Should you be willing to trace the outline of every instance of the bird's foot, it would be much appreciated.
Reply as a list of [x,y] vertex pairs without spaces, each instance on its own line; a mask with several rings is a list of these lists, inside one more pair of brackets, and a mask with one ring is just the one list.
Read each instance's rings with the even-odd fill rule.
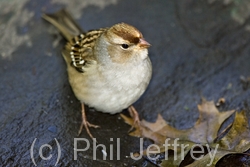
[[84,126],[86,130],[86,131],[93,141],[94,138],[89,129],[89,127],[97,128],[101,127],[100,126],[89,123],[87,120],[85,112],[84,104],[82,102],[82,122],[80,128],[78,132],[78,136],[80,135],[83,129]]
[[132,117],[134,122],[133,123],[133,124],[129,130],[130,133],[133,129],[138,127],[138,128],[141,132],[141,123],[138,113],[134,107],[132,106],[131,105],[128,109],[129,112],[131,117]]

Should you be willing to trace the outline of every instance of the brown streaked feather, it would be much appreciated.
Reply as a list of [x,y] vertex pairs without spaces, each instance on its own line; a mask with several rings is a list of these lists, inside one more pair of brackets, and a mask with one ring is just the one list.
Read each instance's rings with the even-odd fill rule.
[[92,30],[90,31],[85,34],[81,34],[77,36],[76,36],[66,44],[65,49],[69,52],[71,60],[71,65],[78,71],[83,73],[85,68],[92,63],[93,60],[91,58],[93,48],[96,40],[106,29],[102,28],[104,29]]
[[140,38],[142,38],[142,35],[140,31],[134,27],[125,23],[121,23],[117,24],[112,27],[111,28],[114,34],[115,34],[123,38],[123,39],[135,44],[139,43]]

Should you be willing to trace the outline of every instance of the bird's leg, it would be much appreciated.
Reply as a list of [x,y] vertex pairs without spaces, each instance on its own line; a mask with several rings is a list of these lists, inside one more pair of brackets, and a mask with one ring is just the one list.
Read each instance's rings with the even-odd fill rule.
[[138,126],[140,130],[140,124],[141,124],[138,113],[135,108],[131,105],[128,109],[128,110],[130,114],[130,115],[133,119],[134,120],[133,125],[129,131],[129,132],[133,130],[133,128],[136,128]]
[[82,130],[84,126],[88,134],[91,138],[92,140],[93,138],[93,137],[91,133],[90,132],[89,127],[99,128],[99,126],[97,125],[92,124],[88,122],[86,117],[84,104],[82,103],[81,102],[82,109],[81,113],[82,111],[82,122],[80,128],[78,132],[78,134],[79,136],[82,131]]

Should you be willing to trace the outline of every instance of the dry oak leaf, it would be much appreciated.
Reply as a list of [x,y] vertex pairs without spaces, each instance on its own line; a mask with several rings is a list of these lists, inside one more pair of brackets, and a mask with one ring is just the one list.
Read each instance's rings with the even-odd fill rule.
[[[144,120],[142,120],[140,127],[135,127],[136,130],[130,133],[132,136],[149,138],[159,145],[160,147],[160,152],[165,152],[168,150],[173,150],[177,151],[177,159],[171,161],[171,158],[162,162],[161,166],[179,166],[184,157],[182,156],[186,156],[191,148],[198,143],[207,146],[209,150],[209,153],[203,157],[206,158],[201,160],[200,163],[203,162],[209,164],[205,161],[211,160],[207,158],[209,154],[215,154],[214,151],[216,151],[217,147],[209,147],[217,137],[218,130],[219,130],[222,123],[230,116],[236,111],[234,110],[223,112],[219,112],[215,105],[213,101],[207,101],[203,99],[201,104],[197,106],[200,114],[198,119],[193,127],[189,129],[183,130],[179,130],[167,124],[167,122],[163,119],[161,115],[159,115],[155,123],[151,123]],[[183,155],[180,149],[176,150],[173,147],[174,142],[178,137],[179,142],[189,146],[185,148]],[[134,121],[131,118],[121,115],[125,122],[132,126]],[[214,161],[218,161],[221,157],[231,152],[225,151],[225,153],[222,151],[218,153],[218,155]],[[166,148],[162,146],[168,138],[170,146],[165,150]],[[159,150],[155,149],[151,146],[150,151],[159,151]],[[145,155],[145,151],[141,154]],[[200,166],[200,164],[196,164],[196,166]],[[225,146],[228,141],[225,141]]]
[[[130,135],[138,137],[138,136],[152,139],[155,143],[159,144],[163,143],[168,138],[178,138],[182,140],[192,141],[191,142],[204,144],[213,142],[217,135],[219,129],[222,123],[230,116],[236,111],[232,110],[225,112],[219,112],[215,105],[213,101],[207,101],[203,99],[201,104],[198,105],[198,109],[200,114],[198,119],[195,124],[193,128],[183,130],[179,130],[167,124],[167,122],[163,119],[161,115],[159,115],[155,123],[151,123],[144,120],[141,121],[141,127],[135,127],[135,131],[131,132]],[[134,121],[132,119],[121,114],[121,116],[125,121],[128,124],[132,126]]]
[[222,149],[231,150],[237,152],[243,152],[247,151],[250,147],[250,129],[248,123],[248,119],[247,119],[245,111],[243,111],[239,113],[236,112],[235,118],[232,126],[228,133],[218,142],[222,148]]
[[[210,145],[211,147],[211,154],[215,155],[214,159],[210,167],[215,167],[216,163],[223,157],[226,155],[233,154],[238,154],[243,156],[246,155],[250,156],[249,154],[242,153],[250,149],[250,129],[248,123],[248,119],[247,119],[245,111],[241,111],[240,113],[236,112],[234,121],[231,128],[223,138],[217,142]],[[210,154],[206,154],[201,160],[195,161],[191,164],[185,167],[203,167],[210,163],[211,159],[209,155]],[[230,164],[223,164],[223,166],[237,166],[239,165],[234,165],[231,161]],[[213,149],[218,145],[218,149],[217,150]],[[249,166],[249,164],[245,165],[246,164],[242,164],[242,166]],[[249,159],[247,160],[246,158],[245,162],[249,161]],[[239,162],[235,162],[236,164]]]

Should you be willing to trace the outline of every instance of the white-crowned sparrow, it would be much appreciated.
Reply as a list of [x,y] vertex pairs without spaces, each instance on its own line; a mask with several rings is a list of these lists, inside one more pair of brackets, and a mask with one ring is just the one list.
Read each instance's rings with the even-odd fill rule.
[[147,49],[150,45],[149,43],[145,41],[140,31],[134,27],[125,23],[116,24],[109,28],[103,28],[89,31],[85,34],[64,9],[54,14],[44,14],[43,18],[54,25],[62,34],[66,38],[68,42],[62,52],[63,56],[66,61],[69,81],[75,95],[80,101],[82,105],[82,123],[78,134],[80,134],[84,125],[90,137],[93,138],[88,127],[99,127],[89,123],[86,118],[84,104],[94,108],[98,111],[112,114],[120,112],[124,109],[129,107],[129,112],[134,118],[135,123],[139,122],[138,114],[132,105],[145,91],[150,81],[152,72],[152,68]]

